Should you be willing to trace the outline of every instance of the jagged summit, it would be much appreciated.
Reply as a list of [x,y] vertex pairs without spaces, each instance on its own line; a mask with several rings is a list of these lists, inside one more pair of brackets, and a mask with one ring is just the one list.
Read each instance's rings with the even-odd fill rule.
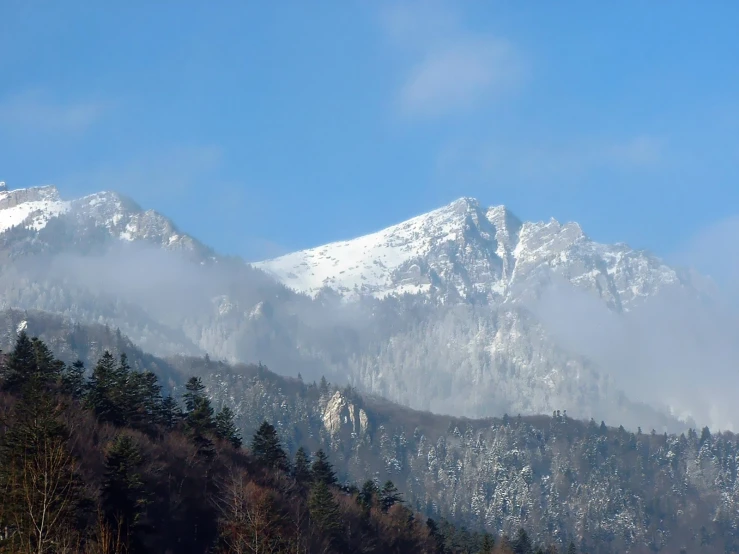
[[[495,232],[478,201],[471,198],[461,198],[445,206],[375,233],[347,241],[340,241],[255,264],[296,290],[315,295],[324,287],[332,288],[342,293],[369,294],[379,297],[393,294],[428,292],[443,275],[454,272],[453,266],[464,257],[471,256],[485,265],[490,278],[500,273],[502,264],[494,258],[494,249],[490,252]],[[430,264],[430,260],[438,260],[437,264]],[[451,245],[457,245],[451,250],[447,248]]]
[[595,291],[613,308],[619,310],[667,285],[679,282],[678,274],[651,254],[636,251],[624,244],[606,245],[593,242],[576,222],[561,223],[552,218],[549,222],[523,222],[504,206],[483,207],[475,198],[463,197],[445,206],[375,233],[347,241],[331,243],[255,264],[291,288],[314,296],[325,286],[349,297],[371,295],[380,298],[390,295],[408,293],[432,293],[443,300],[483,298],[489,301],[517,300],[535,294],[540,285],[556,276],[566,279],[577,286]]
[[70,203],[62,201],[56,188],[52,186],[41,186],[24,189],[8,190],[6,185],[0,191],[0,234],[14,227],[21,226],[38,231],[45,227],[50,219],[69,211]]
[[116,192],[106,191],[96,193],[72,200],[64,200],[55,186],[47,185],[14,190],[0,189],[0,234],[14,228],[20,227],[32,231],[42,231],[52,219],[61,218],[78,230],[78,234],[89,234],[93,229],[104,230],[110,238],[129,242],[142,241],[155,244],[171,250],[189,250],[205,257],[212,255],[210,250],[191,237],[179,231],[171,220],[152,210],[144,210],[133,200]]

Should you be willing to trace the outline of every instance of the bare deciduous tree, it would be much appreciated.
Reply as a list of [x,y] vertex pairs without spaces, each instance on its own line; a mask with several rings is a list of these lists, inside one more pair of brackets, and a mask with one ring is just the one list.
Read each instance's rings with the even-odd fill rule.
[[275,508],[273,493],[249,480],[240,472],[233,472],[227,480],[218,503],[221,514],[220,529],[225,551],[231,554],[269,554],[279,552],[283,542],[280,531],[281,517]]

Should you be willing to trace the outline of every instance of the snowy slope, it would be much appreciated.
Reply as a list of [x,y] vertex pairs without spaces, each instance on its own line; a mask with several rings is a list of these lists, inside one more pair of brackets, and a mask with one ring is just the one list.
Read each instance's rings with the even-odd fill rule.
[[368,294],[379,298],[409,292],[434,292],[446,300],[453,296],[461,298],[482,297],[494,301],[515,300],[528,297],[553,278],[564,278],[579,287],[596,291],[609,306],[620,310],[668,285],[681,283],[681,278],[676,271],[648,253],[635,250],[623,244],[603,245],[590,240],[576,223],[561,224],[553,219],[548,222],[522,222],[502,206],[483,209],[475,199],[463,198],[444,207],[375,233],[347,241],[333,243],[254,264],[291,288],[314,296],[325,286],[349,297]]
[[37,231],[43,230],[51,219],[61,217],[77,229],[79,234],[89,233],[91,229],[104,230],[110,239],[128,242],[142,241],[171,250],[183,250],[192,252],[205,258],[212,257],[211,251],[190,236],[180,232],[170,220],[153,210],[144,210],[131,200],[113,192],[100,192],[70,201],[62,200],[58,191],[54,186],[31,187],[26,189],[8,190],[4,183],[0,187],[0,234],[16,227]]
[[428,254],[435,245],[457,240],[469,208],[469,199],[460,199],[452,204],[375,233],[352,240],[332,243],[319,247],[290,254],[265,262],[254,264],[296,290],[314,295],[323,287],[329,287],[341,292],[367,293],[382,296],[392,293],[419,292],[429,289],[430,283],[393,283],[393,273],[410,261]]
[[50,186],[14,191],[0,190],[0,234],[14,227],[21,226],[38,230],[44,228],[50,219],[58,216],[70,210],[71,202],[62,201],[56,188]]

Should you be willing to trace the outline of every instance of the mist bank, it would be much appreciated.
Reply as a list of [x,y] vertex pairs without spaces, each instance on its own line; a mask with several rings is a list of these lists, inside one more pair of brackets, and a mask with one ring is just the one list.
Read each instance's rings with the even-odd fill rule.
[[[694,321],[686,316],[698,307],[679,302],[679,306],[666,297],[620,317],[607,309],[599,299],[565,286],[549,287],[534,305],[438,304],[423,296],[345,301],[329,290],[312,299],[292,291],[240,260],[215,258],[197,261],[182,253],[135,243],[115,242],[90,254],[70,251],[27,255],[0,269],[1,306],[51,311],[80,322],[103,323],[119,329],[145,350],[164,357],[179,354],[204,356],[231,362],[262,362],[281,374],[319,382],[322,376],[339,385],[349,384],[411,407],[451,415],[480,417],[565,411],[572,417],[670,432],[682,429],[677,416],[723,428],[733,428],[734,416],[727,392],[717,404],[710,390],[727,391],[719,381],[692,395],[691,380],[708,339],[694,340],[695,328],[709,334],[710,317]],[[716,364],[726,375],[733,355],[730,343],[715,352]],[[673,336],[685,336],[678,348],[671,346]],[[680,319],[690,320],[692,326],[679,326]],[[540,360],[545,360],[548,368],[543,374]]]
[[735,400],[735,392],[739,387],[739,317],[722,299],[720,291],[714,296],[697,296],[680,287],[668,288],[645,300],[629,311],[620,313],[608,309],[596,298],[561,280],[552,283],[529,307],[550,333],[567,348],[586,357],[613,378],[618,387],[634,400],[666,406],[674,415],[682,419],[692,419],[711,428],[736,430],[739,426],[739,408]]

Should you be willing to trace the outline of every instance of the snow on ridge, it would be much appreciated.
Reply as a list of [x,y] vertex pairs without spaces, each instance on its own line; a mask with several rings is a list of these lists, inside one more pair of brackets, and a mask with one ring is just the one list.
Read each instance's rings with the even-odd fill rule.
[[174,224],[165,217],[152,210],[143,211],[140,206],[133,201],[115,192],[107,191],[97,192],[69,201],[62,200],[56,187],[50,185],[9,191],[0,189],[0,234],[14,227],[19,226],[38,231],[44,228],[50,219],[68,213],[91,219],[96,226],[105,227],[114,237],[126,242],[131,242],[142,239],[160,241],[165,248],[187,247],[193,240],[176,230]]
[[66,213],[81,206],[94,209],[105,208],[114,210],[113,219],[120,219],[122,207],[119,197],[116,193],[102,192],[92,194],[70,201],[62,200],[57,188],[51,184],[23,189],[0,190],[0,234],[16,226],[21,226],[38,231],[44,228],[50,219]]
[[43,185],[19,189],[9,190],[4,182],[0,188],[0,210],[9,203],[19,203],[31,200],[39,200],[60,201],[58,189],[52,185]]
[[[658,258],[646,252],[635,251],[626,244],[600,244],[589,238],[576,222],[561,223],[554,219],[540,222],[522,222],[503,206],[484,208],[474,199],[462,198],[448,205],[377,232],[351,240],[331,243],[253,264],[294,290],[314,296],[325,286],[347,299],[362,295],[384,296],[406,293],[425,293],[430,290],[428,274],[414,273],[412,265],[414,259],[431,264],[430,269],[463,297],[470,291],[514,300],[520,292],[537,283],[545,272],[557,273],[579,288],[593,290],[615,309],[627,309],[628,305],[657,291],[663,286],[681,282],[677,273]],[[483,239],[479,252],[464,234],[469,231],[468,218]],[[490,237],[496,241],[493,257],[487,261],[484,240]]]
[[43,186],[12,190],[0,190],[0,233],[3,233],[14,227],[21,226],[39,231],[44,228],[50,219],[66,212],[70,209],[70,202],[62,201],[55,186]]
[[443,242],[457,240],[467,216],[478,207],[477,201],[469,198],[461,198],[448,205],[379,231],[350,240],[331,243],[257,263],[252,265],[265,271],[292,288],[315,296],[325,285],[344,293],[370,293],[380,297],[392,292],[423,292],[429,288],[423,285],[414,286],[407,284],[396,288],[391,281],[392,272],[408,261],[427,254],[434,245]]

